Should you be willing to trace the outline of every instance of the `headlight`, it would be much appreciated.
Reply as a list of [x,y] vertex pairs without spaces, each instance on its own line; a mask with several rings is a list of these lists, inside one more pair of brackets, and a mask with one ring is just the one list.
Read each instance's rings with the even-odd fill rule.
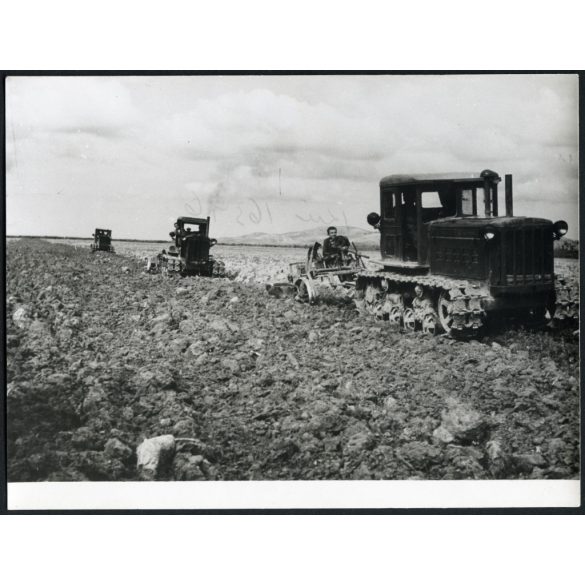
[[568,223],[563,220],[559,220],[553,224],[553,230],[555,239],[559,239],[563,237],[568,231]]
[[373,213],[368,214],[367,219],[368,224],[375,228],[378,226],[381,219],[380,215],[375,212],[371,212]]
[[496,236],[496,232],[491,228],[486,228],[483,233],[483,235],[484,239],[488,241],[492,241],[494,240]]

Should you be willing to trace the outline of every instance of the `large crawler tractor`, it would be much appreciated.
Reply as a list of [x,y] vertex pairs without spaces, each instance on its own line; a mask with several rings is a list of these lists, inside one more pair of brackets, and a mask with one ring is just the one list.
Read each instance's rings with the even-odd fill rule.
[[152,273],[161,272],[168,275],[177,274],[184,276],[224,276],[225,268],[224,263],[216,259],[210,254],[210,248],[216,244],[217,240],[209,237],[210,218],[179,217],[174,225],[174,230],[169,234],[173,242],[169,247],[156,256],[147,259],[146,271]]
[[578,317],[578,282],[571,283],[556,277],[554,272],[553,241],[567,234],[567,222],[513,216],[512,176],[505,176],[505,215],[499,216],[498,185],[501,180],[497,173],[487,170],[477,174],[421,175],[394,175],[383,178],[380,183],[380,212],[368,214],[367,222],[380,232],[381,261],[377,270],[365,270],[357,273],[355,301],[358,310],[391,322],[407,330],[420,329],[429,334],[444,332],[456,337],[477,337],[491,318],[509,318],[529,324],[542,324],[548,319],[577,321]]

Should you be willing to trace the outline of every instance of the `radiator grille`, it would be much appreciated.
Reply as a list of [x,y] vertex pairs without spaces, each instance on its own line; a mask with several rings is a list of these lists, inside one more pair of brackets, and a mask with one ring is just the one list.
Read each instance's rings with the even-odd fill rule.
[[553,264],[552,235],[550,226],[527,226],[508,231],[502,230],[501,253],[502,257],[500,279],[500,284],[511,285],[549,284],[553,282]]
[[207,261],[209,256],[210,244],[208,238],[201,238],[193,237],[188,239],[186,243],[187,249],[186,262],[200,261]]

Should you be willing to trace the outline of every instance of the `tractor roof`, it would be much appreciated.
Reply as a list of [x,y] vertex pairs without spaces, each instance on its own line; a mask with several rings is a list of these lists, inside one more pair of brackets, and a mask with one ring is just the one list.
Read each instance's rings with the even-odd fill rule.
[[[380,184],[381,187],[393,186],[412,185],[428,183],[476,182],[483,183],[482,173],[469,173],[454,172],[450,173],[422,174],[399,174],[387,176],[381,179]],[[497,174],[493,175],[497,177]]]
[[180,222],[190,224],[196,224],[200,225],[207,224],[208,222],[208,218],[197,218],[181,216],[182,217],[178,217],[177,222]]

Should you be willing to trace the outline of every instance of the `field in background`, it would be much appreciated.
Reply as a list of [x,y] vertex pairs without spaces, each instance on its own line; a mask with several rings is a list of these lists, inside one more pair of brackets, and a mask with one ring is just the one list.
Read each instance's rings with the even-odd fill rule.
[[[225,263],[228,274],[240,282],[265,282],[275,279],[283,278],[288,268],[289,263],[305,260],[305,250],[297,248],[250,246],[226,246],[219,244],[211,249],[212,254]],[[113,241],[115,250],[117,254],[141,260],[148,256],[156,255],[164,248],[168,248],[168,245],[154,242],[133,242]],[[49,239],[50,242],[70,245],[78,249],[87,249],[89,254],[89,244],[87,240],[68,239],[70,240]]]
[[[212,254],[225,263],[228,271],[236,277],[238,281],[245,282],[257,281],[262,282],[281,277],[287,270],[289,263],[304,261],[306,251],[301,248],[269,246],[243,246],[219,244],[212,248]],[[114,241],[115,250],[119,254],[140,259],[157,254],[169,245],[155,242],[134,242]],[[555,270],[558,274],[575,279],[580,266],[577,258],[555,258]],[[78,239],[47,239],[53,243],[67,244],[79,249],[89,249],[89,241]],[[379,260],[379,252],[368,252],[365,254],[374,260]]]
[[[230,257],[237,257],[242,254],[255,255],[262,257],[292,258],[291,262],[305,255],[302,248],[271,246],[248,246],[226,245],[218,244],[211,250],[219,257],[219,251],[221,251],[221,256]],[[167,248],[171,244],[170,240],[167,244],[155,242],[130,242],[113,240],[113,242],[116,252],[122,254],[140,258],[159,253],[162,249]],[[89,248],[90,241],[79,239],[53,239],[49,238],[46,240],[55,243],[60,243],[70,245],[80,249]]]

